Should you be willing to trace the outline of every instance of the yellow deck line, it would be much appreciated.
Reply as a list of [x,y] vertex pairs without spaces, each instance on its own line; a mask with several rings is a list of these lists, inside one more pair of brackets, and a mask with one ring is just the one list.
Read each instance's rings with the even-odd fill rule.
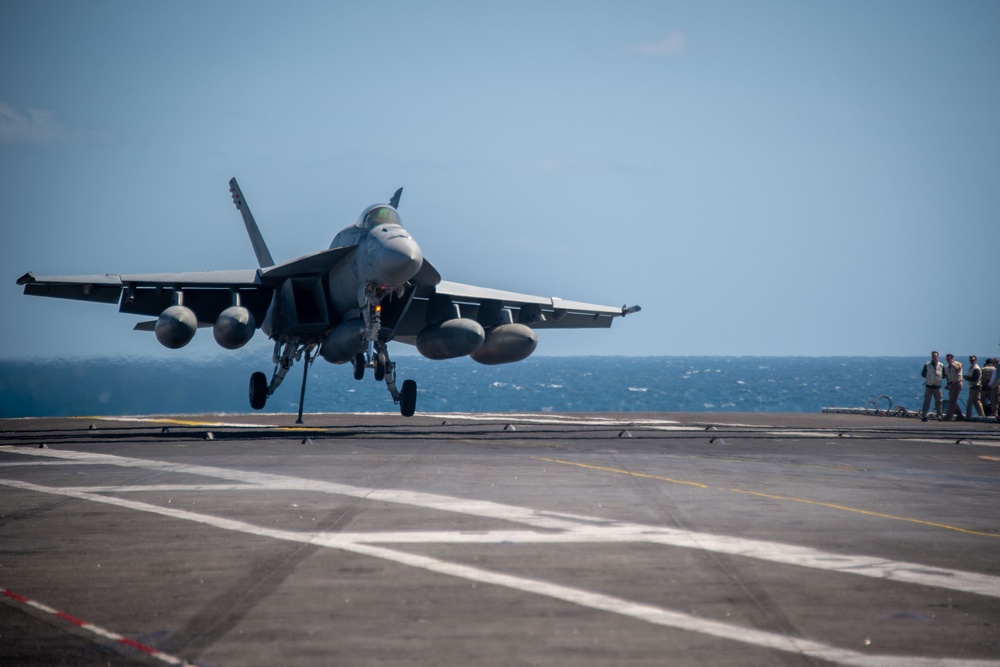
[[826,502],[787,496],[770,494],[736,488],[715,487],[691,481],[681,480],[666,477],[628,471],[623,469],[606,467],[548,458],[536,457],[537,460],[604,472],[628,475],[634,477],[692,486],[708,490],[729,492],[776,500],[805,504],[881,518],[917,524],[973,535],[995,538],[1000,538],[1000,534],[973,530],[942,523],[888,514]]
[[284,431],[324,432],[328,429],[317,427],[295,426],[280,426],[272,424],[265,424],[230,422],[211,422],[162,417],[137,417],[93,416],[91,417],[76,417],[72,419],[83,420],[94,420],[144,423],[199,427],[230,428],[241,428],[245,429],[256,428]]

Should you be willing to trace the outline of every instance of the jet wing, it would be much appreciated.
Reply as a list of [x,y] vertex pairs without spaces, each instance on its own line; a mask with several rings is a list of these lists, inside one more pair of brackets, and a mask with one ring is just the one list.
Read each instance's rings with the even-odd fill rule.
[[17,284],[25,286],[24,293],[30,295],[108,303],[118,303],[123,285],[120,275],[112,274],[85,276],[44,276],[40,278],[29,272],[17,280]]
[[233,291],[239,292],[242,305],[246,306],[260,322],[271,300],[272,289],[262,284],[257,269],[246,270],[144,274],[110,274],[67,276],[35,276],[31,271],[17,280],[17,285],[23,285],[25,294],[112,304],[119,303],[119,312],[157,317],[162,311],[173,303],[173,291],[182,289],[184,296],[184,305],[194,311],[200,323],[212,324],[222,311],[233,304]]
[[394,330],[395,339],[408,343],[428,323],[433,320],[433,302],[442,299],[448,299],[459,306],[462,317],[477,319],[481,309],[509,309],[514,322],[521,323],[536,329],[609,328],[615,317],[622,317],[640,310],[638,306],[629,308],[598,305],[552,297],[546,297],[517,293],[441,280],[435,287],[420,287],[416,289],[410,306]]

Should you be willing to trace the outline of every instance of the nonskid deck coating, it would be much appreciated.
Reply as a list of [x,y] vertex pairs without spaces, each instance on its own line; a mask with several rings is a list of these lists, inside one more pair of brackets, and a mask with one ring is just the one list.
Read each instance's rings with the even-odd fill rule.
[[994,556],[1000,543],[1000,432],[994,424],[945,423],[854,415],[770,414],[444,414],[406,418],[385,414],[313,414],[298,428],[292,415],[221,415],[0,421],[0,551],[0,654],[23,664],[47,664],[67,652],[95,663],[260,664],[660,664],[667,653],[675,664],[1000,664],[1000,569]]

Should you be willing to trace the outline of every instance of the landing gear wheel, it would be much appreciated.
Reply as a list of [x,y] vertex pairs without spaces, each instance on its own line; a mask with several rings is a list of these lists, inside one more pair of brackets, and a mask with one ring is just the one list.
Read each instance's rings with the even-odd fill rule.
[[260,410],[264,408],[267,400],[267,380],[266,375],[262,372],[256,372],[251,375],[249,385],[249,399],[252,410]]
[[403,382],[400,401],[400,407],[401,415],[405,417],[411,417],[415,412],[417,390],[417,386],[415,381],[411,379]]
[[374,378],[376,382],[380,382],[384,380],[386,370],[387,360],[386,354],[382,352],[378,352],[376,359],[376,362],[374,370]]
[[357,380],[363,380],[366,363],[364,354],[359,352],[355,356],[353,363],[354,371],[354,378]]

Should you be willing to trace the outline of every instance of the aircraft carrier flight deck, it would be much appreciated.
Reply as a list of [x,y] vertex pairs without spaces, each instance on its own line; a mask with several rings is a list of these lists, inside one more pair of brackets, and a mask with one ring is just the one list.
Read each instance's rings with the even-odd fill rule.
[[0,663],[15,665],[595,665],[1000,665],[1000,425],[992,423],[945,423],[851,414],[420,414],[407,420],[395,414],[310,414],[300,426],[291,414],[0,419]]

